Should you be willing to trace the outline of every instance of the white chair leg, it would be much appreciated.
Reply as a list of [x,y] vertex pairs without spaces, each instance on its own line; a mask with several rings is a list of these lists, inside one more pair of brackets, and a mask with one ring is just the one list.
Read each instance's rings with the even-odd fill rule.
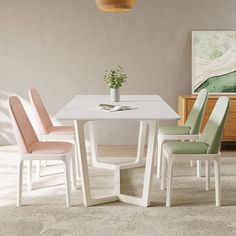
[[166,200],[166,207],[171,207],[172,190],[172,186],[173,174],[173,160],[169,159],[168,162],[168,166],[167,181],[167,185]]
[[41,169],[41,161],[39,160],[40,161],[36,161],[36,177],[39,178],[40,178],[41,174],[40,175]]
[[162,161],[163,159],[162,164],[162,168],[161,177],[161,181],[160,190],[165,190],[166,176],[167,159],[166,158],[163,154]]
[[157,164],[158,154],[158,141],[157,143],[155,153],[154,163],[153,167],[156,168],[157,168]]
[[43,163],[43,167],[46,168],[47,166],[47,160],[44,160]]
[[218,159],[214,161],[215,177],[215,192],[216,202],[216,206],[221,206],[221,187],[220,176],[221,178],[220,169],[220,160],[218,157]]
[[70,162],[68,160],[64,160],[63,163],[64,163],[65,177],[66,193],[66,206],[69,207],[71,206],[70,195],[71,195],[70,186],[71,188],[70,175]]
[[195,167],[195,161],[191,160],[190,163],[190,167]]
[[76,182],[76,173],[75,158],[75,154],[74,152],[70,162],[71,163],[71,167],[72,181],[73,190],[76,190],[77,189]]
[[29,160],[27,162],[27,183],[28,191],[31,191],[32,189],[32,162],[33,161]]
[[18,164],[17,168],[18,170],[18,177],[17,182],[18,180],[17,189],[17,207],[20,207],[22,204],[22,193],[23,177],[23,165],[24,163],[22,159]]
[[158,139],[158,147],[157,154],[158,152],[157,157],[157,178],[160,178],[161,176],[162,160],[163,145],[163,141],[161,140],[159,141]]
[[76,168],[75,167],[76,175],[77,179],[80,180],[80,172],[79,163],[78,154],[77,145],[75,142],[74,147],[74,151],[75,155],[74,156],[75,160],[75,164]]
[[205,176],[206,180],[205,178],[206,183],[205,187],[207,192],[210,188],[210,160],[206,160],[205,163]]
[[197,177],[200,178],[201,178],[201,164],[202,164],[200,160],[197,160]]

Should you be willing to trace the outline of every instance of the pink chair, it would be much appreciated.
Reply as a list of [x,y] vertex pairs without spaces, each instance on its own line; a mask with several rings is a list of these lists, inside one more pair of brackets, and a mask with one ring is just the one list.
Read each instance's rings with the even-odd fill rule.
[[[73,173],[75,176],[75,173],[79,173],[78,161],[77,156],[75,137],[74,127],[72,126],[54,126],[46,109],[39,94],[36,89],[30,89],[29,91],[29,95],[31,103],[33,107],[35,115],[37,122],[37,128],[36,126],[37,133],[41,141],[66,141],[74,144],[75,150],[75,154],[74,159],[75,157],[75,163],[77,167],[77,172],[75,166],[71,167],[73,168]],[[41,166],[40,162],[38,162],[37,169],[37,175],[39,178],[40,174],[40,170]]]
[[[33,160],[60,160],[63,162],[65,171],[66,179],[66,204],[68,208],[70,205],[70,162],[73,161],[72,155],[73,151],[73,146],[71,143],[61,142],[40,142],[34,130],[24,109],[18,97],[14,96],[9,98],[9,109],[16,138],[19,150],[18,171],[18,181],[17,206],[21,206],[22,202],[22,195],[23,173],[23,169],[24,161],[27,160],[29,164]],[[31,181],[31,170],[28,174],[28,181],[32,182]]]

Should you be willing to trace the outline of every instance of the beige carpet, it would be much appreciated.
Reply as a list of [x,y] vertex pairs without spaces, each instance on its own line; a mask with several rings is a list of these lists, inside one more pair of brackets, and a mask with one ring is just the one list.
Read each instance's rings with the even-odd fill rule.
[[[62,174],[54,174],[62,171],[62,165],[50,163],[48,167],[42,171],[44,176],[39,179],[34,178],[33,186],[34,190],[31,192],[24,191],[23,198],[24,207],[16,208],[15,204],[16,186],[16,174],[15,159],[16,155],[15,151],[5,149],[1,151],[0,158],[0,235],[18,235],[22,236],[45,235],[109,235],[107,236],[116,235],[161,235],[165,236],[172,235],[225,235],[236,235],[236,158],[226,157],[222,158],[222,200],[223,206],[220,208],[215,207],[214,196],[214,178],[212,178],[212,189],[208,192],[204,191],[204,178],[198,180],[195,176],[195,168],[190,168],[188,163],[176,164],[173,195],[173,207],[169,209],[165,207],[165,193],[159,190],[159,181],[154,177],[152,196],[151,198],[152,202],[151,207],[147,208],[139,207],[117,202],[115,203],[86,208],[82,203],[82,195],[81,190],[72,193],[72,199],[73,207],[69,208],[65,208],[65,202],[64,187],[63,183],[64,179]],[[90,168],[91,184],[94,195],[112,193],[113,189],[113,172],[100,169]],[[142,189],[143,169],[141,168],[122,172],[122,191],[129,194],[139,195]],[[117,161],[117,158],[112,158],[113,161]]]

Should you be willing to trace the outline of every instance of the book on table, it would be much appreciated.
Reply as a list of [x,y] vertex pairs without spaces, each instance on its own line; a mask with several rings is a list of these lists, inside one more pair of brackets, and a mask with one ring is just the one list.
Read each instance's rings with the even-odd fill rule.
[[97,106],[97,110],[108,112],[122,111],[135,109],[137,109],[129,106],[116,105],[108,104],[107,104],[100,104]]

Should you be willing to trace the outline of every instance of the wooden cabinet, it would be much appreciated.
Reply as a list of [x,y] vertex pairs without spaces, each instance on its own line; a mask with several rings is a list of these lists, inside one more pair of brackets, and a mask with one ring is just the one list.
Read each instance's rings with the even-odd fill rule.
[[[236,96],[229,96],[230,100],[230,108],[226,123],[226,124],[223,136],[223,141],[236,141]],[[178,111],[181,118],[178,123],[178,125],[184,125],[185,122],[192,108],[195,101],[196,97],[195,95],[182,95],[178,97]],[[207,121],[210,115],[219,96],[209,96],[204,116],[202,125],[201,130],[204,128]]]

